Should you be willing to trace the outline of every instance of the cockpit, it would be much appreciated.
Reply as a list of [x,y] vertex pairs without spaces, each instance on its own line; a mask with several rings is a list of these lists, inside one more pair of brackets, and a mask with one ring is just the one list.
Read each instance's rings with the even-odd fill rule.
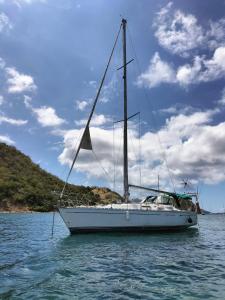
[[161,194],[157,196],[155,195],[151,195],[147,196],[144,200],[141,201],[142,206],[148,206],[152,204],[159,205],[170,205],[182,210],[193,211],[195,211],[195,205],[192,201],[192,198],[187,196],[179,195],[177,193],[176,197],[171,196],[166,194]]
[[148,196],[140,203],[151,204],[149,203],[154,204],[152,203],[156,204],[169,205],[174,205],[175,203],[175,201],[173,197],[167,195],[163,195],[155,196],[152,195]]

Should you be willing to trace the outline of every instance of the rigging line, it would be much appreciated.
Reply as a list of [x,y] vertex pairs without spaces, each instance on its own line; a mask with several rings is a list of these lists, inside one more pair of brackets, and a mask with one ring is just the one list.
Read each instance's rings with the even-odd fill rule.
[[[175,188],[172,174],[170,169],[168,163],[167,159],[166,154],[162,146],[162,143],[160,138],[159,133],[156,132],[156,133],[158,140],[161,152],[166,165],[166,166],[170,180],[173,187],[174,192],[175,192]],[[141,74],[141,69],[139,60],[136,53],[134,45],[132,40],[131,35],[129,28],[128,29],[128,34],[135,57],[139,71]],[[152,119],[155,127],[159,127],[157,126],[157,122],[153,114],[152,115]],[[145,98],[148,99],[147,94],[145,90],[143,90],[144,92]],[[153,108],[151,102],[149,102],[149,103],[153,111]]]
[[60,200],[63,196],[63,194],[69,178],[76,160],[78,155],[81,148],[82,140],[86,131],[87,127],[88,128],[92,117],[98,100],[103,84],[105,80],[106,75],[111,61],[115,48],[119,37],[122,26],[122,22],[121,24],[115,40],[110,56],[104,73],[94,102],[90,115],[85,128],[77,150],[75,156],[68,174],[63,188],[60,196]]
[[[134,155],[134,163],[137,163],[139,167],[139,158],[137,153],[136,152],[135,146],[134,143],[135,136],[133,135],[132,131],[129,130],[128,132],[128,136],[129,140],[131,143],[130,151],[132,151]],[[140,173],[139,171],[139,175],[140,177]],[[140,178],[139,176],[139,180],[140,182]]]
[[[112,155],[113,171],[113,177],[112,188],[113,192],[115,188],[115,167],[114,152],[114,118],[113,116],[112,131],[112,135],[113,141],[112,139],[113,144],[112,151]],[[111,192],[111,201],[113,201],[113,196]]]
[[[141,164],[140,149],[140,145],[141,147],[140,142],[140,112],[137,113],[132,116],[133,117],[138,115],[138,153],[136,153],[134,142],[135,137],[132,131],[128,131],[128,136],[129,134],[130,138],[134,152],[135,158],[138,163],[139,167],[139,181],[141,184]],[[136,129],[136,124],[135,127]]]
[[[140,151],[139,153],[140,147],[140,140],[139,138],[138,152],[139,152],[137,155],[135,148],[134,141],[135,137],[132,131],[129,130],[128,132],[128,136],[131,138],[129,139],[131,142],[133,151],[135,158],[135,159],[138,163],[139,167],[139,181],[141,184],[141,176],[140,161]],[[139,131],[140,133],[140,130]],[[139,133],[138,134],[139,136]]]
[[118,70],[116,71],[120,70],[132,62],[134,59],[129,60],[125,65],[124,65],[116,69]]
[[116,173],[117,166],[119,166],[120,152],[120,151],[122,147],[122,141],[123,139],[122,134],[120,134],[118,147],[118,151],[117,160],[116,157],[116,150],[115,153],[115,175]]
[[107,177],[108,177],[110,183],[112,180],[112,179],[109,174],[109,173],[103,166],[97,156],[94,150],[92,148],[92,151],[97,161],[104,172]]
[[[60,196],[60,190],[61,192],[62,188],[61,182],[57,182],[56,184],[55,182],[54,188],[55,186],[54,191],[54,193],[57,194],[57,199],[59,194]],[[66,172],[67,166],[63,166],[65,167],[62,167],[62,169],[59,174],[58,176],[61,180],[64,177]],[[59,200],[58,198],[55,204],[55,205],[57,209],[58,203],[59,205],[58,200]],[[60,142],[60,144],[64,144],[62,145],[66,144],[64,142]]]
[[[121,80],[118,80],[117,96],[115,99],[113,107],[114,111],[113,129],[114,141],[114,191],[118,190],[117,178],[119,177],[120,171],[118,168],[119,166],[120,154],[122,147],[122,134],[120,130],[122,128],[120,124],[115,121],[117,118],[118,111],[118,107],[122,106],[122,101],[121,103],[122,95],[122,87],[123,85]],[[121,57],[122,55],[122,44],[118,44],[118,51],[120,55],[118,56]],[[115,70],[116,74],[117,77],[119,73]]]
[[[175,191],[175,187],[171,170],[170,170],[167,159],[166,154],[163,148],[162,147],[162,143],[158,132],[156,132],[156,133],[160,147],[166,166],[170,180],[173,187],[174,193]],[[134,45],[132,40],[130,31],[128,26],[127,25],[129,39],[130,39],[131,46],[133,50],[136,62],[137,62],[137,66],[139,70],[139,73],[141,73],[141,69],[139,60],[136,53]],[[155,118],[153,114],[152,113],[152,118],[154,125],[157,125],[156,119]],[[147,94],[145,90],[145,88],[143,91],[146,99],[148,99]],[[153,111],[153,108],[151,102],[149,102],[149,104]],[[157,127],[159,126],[154,126]]]
[[[127,121],[131,119],[132,118],[133,118],[139,114],[141,113],[139,112],[136,113],[132,115],[127,118]],[[114,121],[115,124],[118,123],[124,122],[124,119],[116,121]]]
[[131,120],[129,119],[133,118],[139,114],[140,114],[140,111],[128,117],[127,120]]
[[113,172],[114,170],[113,175],[113,189],[115,192],[115,167],[116,169],[115,160],[115,125],[113,121]]
[[140,181],[140,185],[142,185],[142,179],[141,181],[142,177],[142,172],[141,165],[142,167],[141,162],[141,117],[140,112],[138,116],[139,126],[139,171]]
[[[79,136],[76,143],[74,149],[75,149],[74,151],[74,155],[73,155],[74,157],[77,151],[77,148],[81,137],[82,135],[82,131],[80,130]],[[59,204],[61,205],[61,202],[62,196],[65,190],[66,185],[68,180],[67,180],[65,184],[64,182],[63,190],[62,188],[61,193],[58,201],[60,202],[58,203],[57,202],[57,206]],[[65,172],[66,168],[65,166],[63,173]]]
[[134,140],[135,136],[133,134],[131,130],[128,130],[129,141],[131,141],[132,146],[131,150],[133,150],[134,158],[135,156],[135,161],[138,161],[138,155],[136,153],[135,149]]

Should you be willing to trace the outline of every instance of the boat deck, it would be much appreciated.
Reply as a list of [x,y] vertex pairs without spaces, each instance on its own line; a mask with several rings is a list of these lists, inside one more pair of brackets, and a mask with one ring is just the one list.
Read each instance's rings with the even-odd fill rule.
[[181,211],[181,209],[179,209],[173,206],[174,205],[153,204],[149,204],[143,203],[144,204],[135,203],[131,203],[125,204],[127,203],[123,203],[121,204],[113,204],[103,205],[89,206],[85,205],[66,207],[67,208],[83,208],[96,209],[115,210],[142,210],[161,211]]

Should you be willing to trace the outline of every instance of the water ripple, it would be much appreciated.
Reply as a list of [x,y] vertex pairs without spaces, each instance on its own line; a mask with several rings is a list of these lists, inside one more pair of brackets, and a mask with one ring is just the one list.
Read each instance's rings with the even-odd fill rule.
[[225,218],[221,216],[201,216],[199,221],[200,225],[199,230],[191,229],[185,232],[166,234],[101,234],[70,236],[58,215],[56,221],[55,237],[50,239],[52,214],[0,214],[0,299],[152,299],[168,300],[177,299],[224,299],[225,291],[225,249],[224,230]]

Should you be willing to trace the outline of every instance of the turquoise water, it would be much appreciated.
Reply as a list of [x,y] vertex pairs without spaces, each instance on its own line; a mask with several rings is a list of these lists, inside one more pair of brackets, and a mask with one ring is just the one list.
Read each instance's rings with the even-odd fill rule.
[[190,229],[186,232],[165,234],[99,234],[70,236],[66,228],[57,214],[56,220],[55,235],[51,240],[51,228],[52,214],[40,214],[0,214],[0,299],[162,299],[225,299],[225,216],[220,215],[199,216],[199,229]]

